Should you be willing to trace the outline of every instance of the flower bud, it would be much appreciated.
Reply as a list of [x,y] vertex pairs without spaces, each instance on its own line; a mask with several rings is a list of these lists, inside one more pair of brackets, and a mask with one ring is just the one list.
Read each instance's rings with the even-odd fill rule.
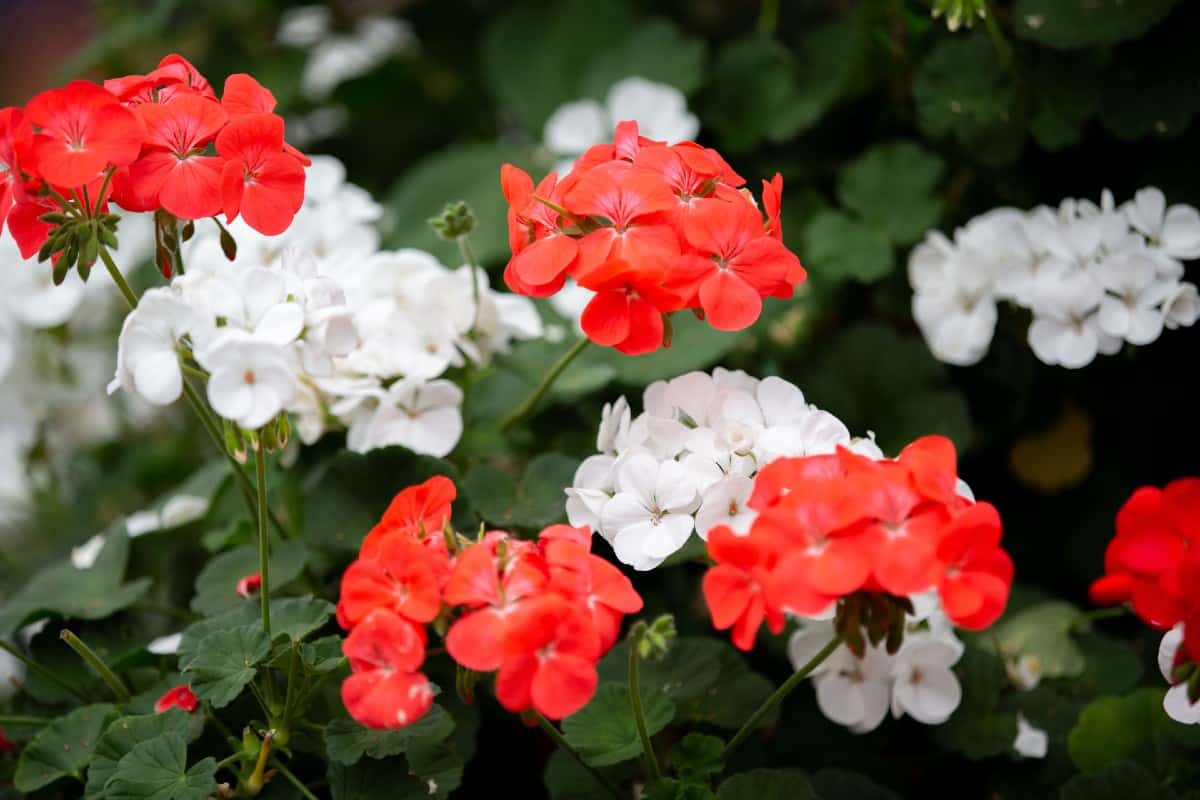
[[649,626],[645,626],[642,634],[636,642],[639,657],[643,660],[650,661],[658,661],[667,655],[677,635],[677,631],[672,614],[663,614],[654,620]]
[[471,233],[475,226],[476,222],[474,214],[466,202],[460,201],[447,204],[440,215],[427,220],[440,237],[447,240],[454,240]]

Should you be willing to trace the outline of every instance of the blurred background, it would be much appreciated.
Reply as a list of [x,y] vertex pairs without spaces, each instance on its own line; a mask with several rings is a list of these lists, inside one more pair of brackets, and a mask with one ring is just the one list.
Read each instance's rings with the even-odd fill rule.
[[[385,246],[423,248],[454,264],[454,247],[438,240],[425,222],[449,200],[468,200],[480,220],[473,244],[498,284],[508,249],[498,167],[510,161],[540,175],[608,135],[615,117],[640,116],[644,131],[716,146],[756,190],[759,177],[784,174],[784,236],[810,273],[797,300],[770,305],[759,324],[744,335],[706,339],[560,391],[561,413],[542,415],[525,447],[588,454],[600,405],[623,390],[636,399],[646,381],[716,364],[787,377],[858,433],[873,431],[888,453],[922,433],[945,432],[959,445],[965,480],[1000,508],[1023,592],[1086,604],[1086,584],[1098,574],[1116,510],[1135,487],[1198,472],[1200,439],[1191,387],[1200,329],[1184,328],[1074,370],[1042,364],[1026,342],[1029,313],[1005,306],[987,357],[973,367],[949,367],[933,357],[913,320],[906,260],[928,228],[947,232],[997,205],[1026,209],[1078,197],[1098,203],[1105,188],[1122,204],[1145,186],[1159,186],[1170,203],[1200,203],[1199,63],[1193,55],[1200,3],[1169,0],[997,0],[987,21],[974,15],[980,0],[941,3],[968,12],[956,31],[923,0],[568,0],[553,3],[486,0],[349,0],[312,4],[243,0],[29,0],[0,2],[0,105],[21,104],[36,92],[78,76],[97,78],[149,71],[169,51],[187,56],[218,88],[228,73],[249,71],[276,94],[292,142],[306,152],[331,154],[385,207],[380,226]],[[54,361],[57,377],[0,406],[0,442],[16,407],[34,422],[0,460],[0,587],[13,582],[191,474],[207,454],[196,430],[170,412],[150,415],[103,394],[115,360],[115,318],[90,330],[88,351]],[[866,160],[872,212],[865,212],[844,189],[849,169],[878,148],[910,142],[902,158]],[[537,375],[544,351],[516,351],[506,368]],[[41,354],[74,334],[61,324],[36,333]],[[662,87],[660,93],[613,91],[634,77]],[[1153,644],[1131,622],[1125,630],[1149,660]],[[467,438],[462,458],[495,454]],[[66,422],[105,416],[75,436]],[[0,401],[19,392],[15,377],[6,377]],[[0,260],[1,273],[21,266]]]

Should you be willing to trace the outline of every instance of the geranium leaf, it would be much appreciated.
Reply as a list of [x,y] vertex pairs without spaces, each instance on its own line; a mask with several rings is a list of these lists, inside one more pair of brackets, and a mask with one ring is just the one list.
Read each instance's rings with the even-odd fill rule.
[[95,747],[105,727],[119,713],[113,705],[97,704],[82,707],[48,724],[21,752],[13,780],[14,785],[19,792],[27,793],[46,786],[63,777],[72,776],[83,781],[83,771],[93,757]]
[[186,677],[190,677],[192,687],[197,697],[208,701],[218,709],[232,702],[255,676],[255,666],[267,656],[271,642],[258,625],[251,624],[211,633],[200,640],[198,652],[184,671]]
[[[614,684],[602,684],[589,703],[576,713],[564,719],[562,723],[563,732],[568,742],[577,749],[586,762],[594,766],[605,766],[636,757],[643,750],[631,709],[630,694],[627,687]],[[674,715],[674,704],[661,692],[642,697],[648,734],[653,735],[670,723]]]
[[106,797],[110,800],[205,800],[216,788],[215,774],[217,767],[216,760],[211,757],[205,758],[188,769],[186,762],[187,743],[178,733],[166,733],[140,742],[122,758],[106,786]]

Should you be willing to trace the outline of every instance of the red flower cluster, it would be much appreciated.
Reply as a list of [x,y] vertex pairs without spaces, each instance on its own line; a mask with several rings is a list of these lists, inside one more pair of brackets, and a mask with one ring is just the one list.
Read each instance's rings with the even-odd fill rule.
[[704,577],[703,590],[715,627],[733,630],[733,641],[740,649],[750,650],[763,619],[774,633],[783,630],[785,611],[800,615],[817,615],[839,600],[857,592],[880,593],[902,598],[936,588],[946,614],[959,626],[977,630],[992,624],[1004,610],[1014,573],[1011,559],[1000,546],[1001,520],[992,504],[971,502],[957,494],[956,455],[950,440],[932,435],[911,443],[896,460],[876,461],[840,448],[836,454],[775,460],[758,472],[748,505],[759,513],[747,535],[738,535],[724,525],[710,531],[707,551],[717,563]]
[[169,689],[157,700],[154,706],[155,713],[163,713],[172,708],[177,707],[188,713],[192,712],[199,706],[199,701],[189,685],[184,684]]
[[25,258],[32,256],[47,239],[51,226],[42,215],[61,210],[60,203],[74,199],[89,214],[105,210],[110,199],[129,211],[164,210],[181,219],[195,219],[225,213],[229,220],[240,214],[250,226],[269,236],[285,230],[303,202],[307,158],[284,142],[284,120],[273,113],[276,101],[270,92],[245,73],[228,76],[220,99],[203,76],[184,57],[169,54],[152,73],[105,80],[103,87],[81,79],[33,97],[24,108],[0,108],[0,227],[6,221]]
[[763,182],[763,215],[739,177],[716,151],[690,142],[668,145],[639,136],[636,121],[618,124],[613,143],[594,146],[582,155],[562,181],[552,172],[536,188],[529,174],[508,164],[501,169],[501,184],[509,206],[509,238],[513,256],[503,274],[509,289],[520,294],[543,298],[560,291],[568,275],[596,293],[581,316],[582,328],[592,341],[632,355],[654,351],[664,344],[664,315],[688,308],[720,330],[741,330],[758,319],[764,296],[789,297],[806,274],[798,259],[783,245],[780,218],[782,176]]
[[1143,487],[1136,490],[1121,508],[1116,517],[1116,535],[1108,545],[1105,556],[1105,575],[1093,583],[1090,592],[1092,600],[1098,604],[1131,603],[1135,613],[1148,624],[1160,630],[1167,630],[1182,622],[1184,629],[1184,641],[1176,660],[1200,664],[1200,478],[1184,478],[1169,483],[1165,488]]
[[435,477],[421,485],[402,490],[363,543],[359,558],[344,573],[337,612],[339,623],[351,631],[343,647],[353,671],[342,687],[343,702],[354,719],[372,728],[398,728],[418,720],[432,705],[432,689],[419,668],[425,657],[426,624],[455,618],[445,636],[446,651],[462,666],[480,672],[498,671],[495,690],[500,703],[513,712],[533,708],[551,719],[567,716],[586,704],[597,687],[596,662],[617,640],[622,615],[639,611],[643,603],[626,577],[613,565],[590,552],[590,532],[561,525],[544,529],[536,542],[519,540],[501,531],[489,531],[476,542],[465,542],[448,527],[456,487],[445,477]]

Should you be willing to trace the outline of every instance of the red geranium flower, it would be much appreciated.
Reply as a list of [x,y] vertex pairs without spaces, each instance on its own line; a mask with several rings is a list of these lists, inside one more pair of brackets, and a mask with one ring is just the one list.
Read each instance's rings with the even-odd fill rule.
[[429,622],[436,617],[441,606],[438,577],[430,562],[429,552],[418,543],[402,537],[393,537],[382,542],[376,558],[356,560],[345,572],[342,579],[340,599],[337,608],[338,622],[345,628],[352,628],[376,608],[387,608],[415,623]]
[[205,146],[215,138],[228,119],[226,112],[215,101],[196,95],[180,95],[168,104],[147,103],[136,107],[144,126],[146,151],[129,168],[128,176],[136,195],[154,207],[159,206],[182,219],[196,219],[216,215],[222,208],[221,185],[222,160],[205,154]]
[[77,80],[60,89],[46,91],[31,99],[25,109],[25,120],[35,131],[30,141],[30,160],[22,165],[54,186],[75,187],[93,182],[109,165],[122,166],[136,160],[142,145],[142,132],[138,121],[131,111],[123,106],[114,95],[93,83]]
[[258,593],[261,589],[262,579],[261,574],[256,572],[243,577],[239,579],[236,585],[235,590],[238,595],[244,598],[248,598]]
[[573,713],[585,705],[595,692],[598,681],[595,665],[600,653],[600,638],[585,609],[555,594],[547,594],[519,604],[508,621],[501,646],[503,658],[496,680],[496,697],[509,711],[519,711],[532,707],[550,719],[560,719]]
[[250,227],[266,235],[276,235],[286,230],[303,203],[305,179],[303,164],[294,156],[284,151],[284,124],[282,118],[270,113],[245,113],[237,116],[229,122],[216,138],[217,150],[226,162],[222,173],[223,207],[230,221],[240,213]]
[[179,685],[168,690],[157,700],[154,706],[155,713],[163,713],[176,706],[189,713],[193,712],[199,705],[198,699],[189,685]]
[[433,691],[427,678],[417,670],[425,658],[423,637],[412,624],[386,609],[378,609],[370,614],[352,631],[343,644],[343,652],[349,660],[352,673],[343,683],[341,691],[343,702],[352,717],[366,727],[381,729],[402,727],[413,723],[427,713],[432,704]]
[[957,513],[938,546],[938,557],[945,566],[944,576],[938,587],[939,598],[946,613],[957,625],[973,630],[982,630],[1000,617],[1006,604],[1013,577],[1013,565],[1010,557],[999,546],[1001,535],[1001,522],[997,510],[989,503],[975,503]]

